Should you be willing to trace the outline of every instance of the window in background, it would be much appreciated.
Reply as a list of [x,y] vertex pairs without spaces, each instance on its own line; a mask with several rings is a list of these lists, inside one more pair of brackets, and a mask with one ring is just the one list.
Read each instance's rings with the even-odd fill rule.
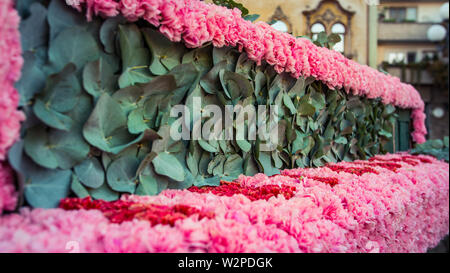
[[407,7],[409,8],[403,7],[392,7],[388,9],[386,21],[397,22],[416,22],[417,20],[417,8],[413,7]]
[[404,21],[406,18],[406,8],[389,8],[389,19],[396,22]]
[[335,45],[333,49],[342,53],[344,52],[345,42],[345,37],[346,29],[344,25],[340,23],[337,23],[332,26],[331,31],[332,33],[340,35],[341,41]]
[[352,49],[352,37],[350,31],[352,18],[356,12],[344,8],[338,0],[323,0],[318,2],[317,7],[311,10],[307,10],[303,11],[306,20],[307,30],[308,28],[307,35],[313,39],[317,39],[318,33],[324,32],[328,35],[334,33],[340,36],[343,41],[337,44],[333,49],[342,53],[351,58],[355,52]]
[[281,31],[282,32],[288,32],[288,27],[286,23],[280,20],[279,20],[274,23],[270,25],[277,30]]
[[430,61],[435,59],[436,57],[437,59],[437,52],[432,50],[426,50],[422,52],[422,60],[425,61]]
[[406,21],[415,22],[417,21],[417,8],[407,8],[406,11]]
[[407,63],[409,64],[418,62],[417,61],[416,56],[417,58],[417,53],[415,52],[408,52],[407,55]]
[[318,34],[322,32],[326,32],[325,26],[323,24],[319,23],[314,23],[311,27],[312,39],[315,40],[317,39]]
[[393,64],[405,62],[405,54],[401,52],[393,52],[388,54],[388,62],[389,64]]

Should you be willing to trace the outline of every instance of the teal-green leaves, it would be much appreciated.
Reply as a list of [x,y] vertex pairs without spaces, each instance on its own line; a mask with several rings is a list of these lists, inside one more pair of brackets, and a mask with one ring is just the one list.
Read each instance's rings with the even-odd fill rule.
[[122,88],[133,85],[137,83],[145,83],[152,79],[152,78],[149,72],[150,54],[148,49],[144,47],[142,35],[139,29],[136,25],[119,25],[119,38],[123,64],[122,67],[122,73],[119,78],[119,87]]
[[103,185],[105,178],[105,174],[102,166],[100,162],[97,158],[89,158],[74,167],[74,171],[77,176],[77,179],[84,185],[91,188],[98,188]]
[[71,178],[71,174],[70,170],[61,170],[51,171],[47,169],[41,169],[38,171],[33,171],[28,174],[30,175],[24,188],[24,194],[27,201],[32,207],[47,208],[52,208],[57,207],[61,199],[65,197],[69,194]]
[[30,103],[35,94],[39,93],[45,86],[46,76],[44,72],[40,69],[38,63],[37,58],[34,53],[28,51],[23,54],[24,62],[21,79],[16,83],[16,87],[20,94],[20,101],[19,105],[24,106]]
[[152,162],[155,169],[155,172],[161,175],[167,176],[176,181],[183,181],[185,177],[184,172],[183,166],[180,163],[175,156],[172,155],[168,152],[161,152],[154,158]]
[[134,193],[136,186],[137,182],[136,177],[136,172],[139,166],[139,162],[137,158],[130,155],[125,155],[127,156],[120,157],[116,160],[112,162],[108,169],[107,174],[107,180],[109,185],[114,191],[121,192]]
[[443,139],[444,140],[439,139],[429,140],[426,142],[421,144],[417,144],[410,152],[412,154],[425,154],[430,155],[435,157],[439,160],[444,160],[449,163],[449,138],[448,136]]
[[64,68],[67,63],[73,63],[76,67],[77,71],[81,71],[86,63],[94,60],[98,58],[100,53],[98,45],[93,36],[86,29],[79,27],[75,27],[66,29],[59,34],[50,44],[49,53],[49,60],[54,70],[58,71]]
[[254,91],[252,84],[248,80],[248,79],[240,74],[228,71],[222,70],[219,73],[220,81],[227,98],[236,101],[236,99],[245,98],[252,95]]
[[87,93],[91,94],[94,98],[98,98],[104,93],[113,94],[117,89],[117,77],[113,68],[103,57],[93,62],[88,63],[84,68],[83,73],[83,86]]
[[35,50],[40,47],[46,45],[47,41],[48,31],[49,27],[48,27],[46,18],[47,14],[47,10],[42,4],[38,3],[34,3],[29,6],[29,11],[31,14],[27,19],[22,21],[20,25],[21,41],[22,48],[24,51],[31,50]]
[[103,151],[115,154],[117,154],[124,149],[137,142],[143,137],[130,134],[127,128],[127,118],[120,105],[107,94],[103,94],[99,99],[90,117],[83,128],[83,135],[88,142],[92,145]]
[[58,168],[63,169],[69,169],[83,160],[89,154],[89,146],[80,135],[75,132],[71,133],[52,129],[48,130],[44,127],[35,127],[27,131],[24,141],[25,152],[38,164],[49,169],[54,169]]
[[150,28],[146,28],[142,30],[145,40],[151,51],[152,56],[152,60],[150,66],[150,71],[155,75],[165,75],[176,66],[180,64],[185,51],[185,47],[181,44],[172,42],[164,36],[158,31]]
[[37,96],[33,109],[36,116],[47,125],[54,128],[67,131],[71,129],[73,120],[71,118],[63,114],[68,112],[74,108],[77,102],[81,89],[78,80],[75,75],[75,67],[73,64],[69,63],[60,73],[52,75],[48,77],[46,86],[42,93]]

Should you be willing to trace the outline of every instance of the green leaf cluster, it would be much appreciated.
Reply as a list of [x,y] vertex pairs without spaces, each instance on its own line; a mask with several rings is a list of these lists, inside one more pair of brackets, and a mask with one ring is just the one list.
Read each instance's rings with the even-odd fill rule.
[[449,138],[447,135],[443,140],[439,139],[432,140],[428,140],[427,142],[420,144],[416,144],[414,148],[410,152],[411,154],[416,155],[421,154],[430,155],[435,157],[439,160],[444,160],[449,163]]
[[[21,95],[21,107],[28,117],[22,127],[21,139],[10,151],[9,160],[19,175],[19,183],[26,201],[34,207],[55,207],[60,199],[71,195],[116,201],[122,193],[154,195],[165,189],[183,189],[192,186],[219,185],[221,179],[234,180],[241,174],[252,175],[261,172],[272,175],[285,168],[320,166],[328,162],[361,159],[384,152],[383,144],[392,139],[392,129],[396,119],[395,108],[378,101],[347,95],[343,90],[333,90],[312,78],[293,79],[289,74],[277,74],[271,66],[265,63],[259,66],[234,48],[214,48],[209,43],[198,49],[189,49],[179,43],[171,42],[145,22],[128,23],[121,17],[86,22],[81,14],[68,7],[61,1],[51,1],[47,4],[36,1],[25,11],[21,27],[25,61],[22,78],[17,87]],[[194,120],[204,124],[212,119],[193,112],[193,97],[200,97],[203,105],[216,105],[223,110],[226,105],[241,106],[277,105],[280,110],[276,117],[280,142],[273,152],[259,150],[264,139],[249,140],[248,135],[252,130],[247,119],[234,121],[230,129],[236,137],[238,127],[245,127],[244,140],[209,140],[174,141],[170,136],[170,128],[177,119],[170,116],[172,106],[182,104],[190,109]],[[192,130],[193,123],[183,124]]]
[[242,16],[245,16],[249,14],[249,13],[248,9],[244,7],[241,3],[236,2],[233,0],[213,0],[213,3],[216,5],[227,7],[227,8],[232,9],[236,8],[240,10],[242,12]]
[[311,40],[314,44],[318,46],[323,47],[330,49],[333,49],[336,44],[340,42],[342,40],[339,34],[333,33],[329,35],[325,32],[321,32],[313,39],[307,36],[302,36],[300,37],[305,38]]

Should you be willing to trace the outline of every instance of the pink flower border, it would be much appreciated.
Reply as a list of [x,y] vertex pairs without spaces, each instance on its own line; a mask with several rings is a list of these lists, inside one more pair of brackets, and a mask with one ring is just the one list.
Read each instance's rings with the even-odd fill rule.
[[[286,200],[282,195],[265,200],[251,201],[242,195],[218,196],[208,193],[168,190],[157,196],[146,197],[128,196],[125,200],[169,205],[182,204],[215,211],[215,219],[199,219],[194,216],[176,223],[174,227],[159,225],[152,227],[148,222],[140,221],[112,224],[98,211],[64,211],[60,209],[47,210],[22,208],[21,213],[0,217],[0,252],[66,252],[72,249],[87,252],[181,252],[196,251],[229,252],[422,252],[438,243],[449,230],[449,165],[429,157],[430,162],[413,166],[404,161],[397,173],[375,166],[379,174],[367,173],[360,175],[335,172],[328,168],[290,170],[270,178],[262,174],[251,177],[241,176],[239,180],[243,185],[258,186],[271,184],[295,186],[297,190],[293,198]],[[196,1],[128,0],[121,1],[103,0],[67,0],[68,4],[80,9],[80,4],[86,4],[88,19],[93,15],[114,16],[120,12],[130,20],[143,18],[156,26],[173,41],[183,40],[188,47],[196,47],[211,40],[215,46],[237,46],[257,62],[264,60],[275,66],[278,72],[288,72],[294,75],[314,76],[328,85],[372,98],[381,97],[384,102],[405,108],[413,108],[414,131],[413,136],[417,142],[422,142],[425,136],[423,102],[415,89],[394,78],[346,59],[338,53],[314,46],[309,41],[278,32],[263,23],[252,24],[242,19],[239,12]],[[13,85],[19,79],[22,60],[18,28],[19,18],[11,0],[0,1],[0,69],[0,161],[4,160],[7,149],[17,137],[24,115],[17,110],[18,95]],[[13,185],[13,172],[5,162],[0,162],[0,212],[14,209],[17,198]],[[315,179],[308,178],[300,179],[294,176],[338,178],[339,183],[333,187]],[[362,161],[351,163],[338,163],[345,168],[355,167]],[[378,158],[395,159],[400,155],[387,155]]]
[[315,46],[312,42],[303,38],[296,38],[291,35],[277,31],[264,22],[252,23],[243,19],[239,10],[233,10],[196,0],[66,0],[66,3],[81,11],[85,5],[88,21],[95,15],[111,17],[121,14],[131,21],[141,18],[159,28],[160,32],[174,42],[184,41],[187,47],[194,48],[199,47],[208,42],[212,42],[215,47],[231,46],[247,53],[249,58],[259,63],[263,60],[274,66],[278,73],[287,72],[296,78],[303,76],[307,77],[312,76],[326,84],[332,89],[344,88],[348,92],[370,98],[381,98],[385,104],[392,104],[401,108],[411,108],[414,131],[411,135],[416,143],[424,143],[427,132],[425,125],[424,103],[419,94],[411,85],[402,83],[398,78],[387,75],[367,66],[348,59],[338,52]]
[[20,35],[18,31],[19,17],[13,6],[13,1],[7,0],[0,2],[0,83],[1,88],[0,94],[0,161],[5,159],[5,155],[7,150],[14,142],[17,138],[20,127],[20,122],[24,120],[24,115],[17,110],[19,100],[19,96],[13,85],[20,77],[21,68],[23,63],[20,39]]
[[13,178],[13,172],[6,164],[2,162],[5,158],[7,150],[14,142],[18,138],[20,127],[20,123],[25,117],[23,113],[17,110],[19,101],[19,96],[17,91],[14,87],[14,83],[20,78],[20,74],[23,61],[21,54],[20,36],[18,31],[19,17],[13,6],[13,1],[7,0],[1,0],[0,4],[0,84],[1,88],[0,93],[0,214],[5,210],[13,210],[16,204],[17,196],[14,189]]
[[[68,252],[72,250],[83,252],[396,252],[425,252],[429,248],[436,246],[449,231],[449,164],[427,156],[414,157],[410,160],[402,160],[403,154],[378,156],[371,163],[393,160],[401,166],[394,171],[378,166],[371,167],[379,174],[368,172],[361,175],[334,171],[327,167],[312,169],[287,170],[280,175],[271,177],[261,174],[251,177],[241,176],[237,181],[244,186],[285,185],[295,187],[294,195],[287,200],[282,194],[270,198],[253,201],[241,194],[230,196],[220,196],[209,193],[198,193],[187,190],[167,190],[156,196],[124,196],[123,201],[169,206],[184,205],[206,212],[213,212],[215,216],[201,218],[196,214],[176,221],[174,225],[152,225],[149,221],[136,219],[118,224],[113,223],[98,210],[71,210],[54,209],[48,210],[23,208],[19,214],[6,215],[0,218],[0,252]],[[357,161],[352,163],[343,162],[336,164],[344,169],[360,166],[369,161]],[[327,177],[339,179],[339,183],[332,187],[314,177]]]

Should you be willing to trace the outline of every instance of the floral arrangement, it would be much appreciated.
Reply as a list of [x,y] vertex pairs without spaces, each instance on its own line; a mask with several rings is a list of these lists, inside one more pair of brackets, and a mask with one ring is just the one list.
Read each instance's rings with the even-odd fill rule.
[[[424,252],[438,243],[449,231],[449,165],[430,156],[413,156],[406,154],[375,156],[369,161],[344,162],[317,168],[287,170],[270,178],[262,173],[252,177],[242,176],[235,182],[223,182],[220,187],[192,188],[185,190],[166,190],[157,196],[124,196],[118,201],[110,202],[71,198],[62,200],[59,209],[22,209],[20,214],[5,215],[0,220],[0,250],[10,252],[32,252],[36,251],[63,252],[75,251],[88,252]],[[336,180],[332,185],[326,182],[326,178]]]
[[[347,59],[339,53],[314,46],[311,41],[275,31],[266,24],[259,22],[255,24],[242,19],[238,10],[232,10],[198,1],[173,0],[169,1],[152,0],[146,1],[118,1],[68,0],[67,4],[71,5],[80,10],[85,5],[88,19],[92,19],[93,14],[110,17],[122,14],[131,22],[141,18],[160,28],[161,32],[173,41],[184,41],[188,47],[198,47],[211,40],[215,47],[236,46],[247,52],[250,59],[259,63],[264,59],[279,72],[285,71],[297,77],[302,76],[307,77],[312,76],[333,88],[344,88],[358,95],[364,95],[370,98],[382,98],[384,103],[414,109],[412,115],[415,130],[413,134],[415,140],[420,143],[425,141],[426,128],[424,124],[425,116],[423,112],[424,104],[416,90],[412,86],[401,83],[398,78],[386,75]],[[18,80],[22,60],[20,56],[19,35],[16,30],[18,26],[18,18],[14,10],[12,1],[2,1],[2,23],[1,31],[2,59],[11,59],[2,63],[0,80],[8,82],[9,90],[2,92],[1,106],[9,118],[0,122],[1,128],[9,128],[0,130],[0,158],[4,158],[6,149],[14,142],[18,135],[19,123],[25,117],[17,111],[18,98],[12,87],[13,83]]]
[[[92,15],[88,23],[83,15],[61,1],[36,2],[18,9],[23,19],[21,26],[24,65],[23,74],[16,86],[20,95],[19,105],[28,118],[21,127],[20,140],[10,149],[8,160],[18,175],[18,182],[27,203],[33,207],[49,208],[56,207],[60,199],[70,196],[90,197],[111,201],[119,199],[121,194],[154,195],[165,189],[182,189],[197,186],[219,185],[221,179],[232,181],[241,174],[250,175],[261,173],[268,175],[278,174],[281,169],[311,166],[322,166],[329,162],[360,159],[387,152],[384,146],[392,137],[392,130],[396,121],[396,108],[381,101],[347,93],[343,90],[330,90],[328,86],[312,77],[293,78],[288,72],[278,72],[265,61],[251,61],[248,54],[231,47],[216,48],[209,43],[193,49],[169,40],[147,22],[139,19],[132,24],[119,15],[105,20]],[[180,118],[172,116],[172,110],[183,105],[192,119],[182,120],[183,126],[193,132],[206,127],[208,123],[221,124],[216,116],[199,115],[211,106],[221,109],[233,106],[260,108],[261,105],[279,108],[276,122],[278,143],[272,150],[260,149],[265,140],[258,132],[265,117],[251,125],[251,121],[237,118],[228,126],[220,126],[219,132],[223,135],[231,134],[232,138],[207,139],[203,137],[174,140],[172,129]],[[36,37],[33,33],[46,33],[50,36]]]
[[[425,143],[424,104],[416,90],[398,79],[347,59],[339,53],[314,45],[311,41],[279,32],[262,22],[253,23],[242,18],[241,11],[193,0],[89,0],[17,1],[16,6],[9,0],[0,3],[0,64],[0,140],[0,212],[14,210],[25,202],[32,207],[60,207],[56,209],[21,208],[19,213],[3,215],[0,219],[0,252],[65,252],[69,251],[98,252],[422,252],[437,244],[449,230],[449,165],[430,156],[401,154],[373,156],[385,152],[383,144],[391,138],[396,107],[411,109],[414,129],[412,137],[416,143]],[[282,109],[282,145],[270,154],[254,149],[256,142],[246,141],[227,143],[170,141],[167,132],[171,120],[165,107],[173,102],[189,105],[192,93],[216,104],[278,104]],[[19,35],[19,15],[24,19],[20,24],[20,33],[31,33],[36,35]]]

